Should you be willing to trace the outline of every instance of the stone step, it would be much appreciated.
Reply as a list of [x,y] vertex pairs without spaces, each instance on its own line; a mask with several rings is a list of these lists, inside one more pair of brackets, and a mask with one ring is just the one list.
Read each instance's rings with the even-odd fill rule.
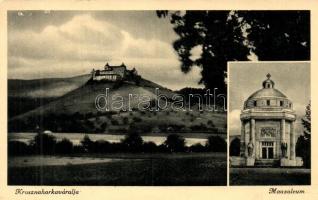
[[280,162],[279,164],[279,160],[275,159],[258,159],[256,160],[255,161],[255,166],[262,166],[264,167],[269,166],[267,167],[275,166],[279,166]]

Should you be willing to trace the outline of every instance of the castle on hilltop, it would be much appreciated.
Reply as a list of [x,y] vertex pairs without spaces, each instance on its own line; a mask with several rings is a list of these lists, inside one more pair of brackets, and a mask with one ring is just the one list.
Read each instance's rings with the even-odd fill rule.
[[125,64],[123,62],[121,65],[117,66],[112,66],[107,63],[106,64],[103,70],[97,70],[93,69],[91,73],[93,82],[94,81],[116,81],[125,80],[127,76],[134,75],[138,75],[136,69],[134,68],[131,70],[127,70],[127,68]]

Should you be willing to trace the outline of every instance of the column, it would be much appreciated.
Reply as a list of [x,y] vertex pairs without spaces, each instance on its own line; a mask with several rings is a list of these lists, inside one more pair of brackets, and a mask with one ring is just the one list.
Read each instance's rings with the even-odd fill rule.
[[285,119],[281,119],[281,125],[280,123],[281,127],[281,142],[285,142]]
[[[245,152],[244,153],[245,157],[248,157],[248,149],[249,135],[245,132],[247,132],[245,129],[245,123],[243,123],[244,127],[243,130],[244,128],[244,138],[245,136],[244,141],[245,141],[244,144],[245,142],[244,149],[245,147]],[[249,133],[250,135],[250,132]]]
[[240,155],[244,155],[244,156],[248,155],[245,153],[247,152],[246,147],[245,140],[246,142],[245,135],[245,125],[243,119],[241,122],[241,133],[240,148]]
[[250,141],[253,145],[254,148],[253,149],[252,157],[256,156],[255,155],[255,119],[251,119],[251,128],[250,132],[251,138],[250,136]]
[[295,160],[296,156],[295,148],[296,144],[295,146],[295,140],[294,125],[294,121],[292,121],[290,125],[290,160]]
[[285,125],[285,119],[281,119],[280,128],[281,139],[280,144],[277,145],[278,149],[277,150],[279,153],[280,151],[279,156],[280,157],[284,156],[282,155],[283,153],[281,149],[281,144],[285,142],[286,142],[286,138]]

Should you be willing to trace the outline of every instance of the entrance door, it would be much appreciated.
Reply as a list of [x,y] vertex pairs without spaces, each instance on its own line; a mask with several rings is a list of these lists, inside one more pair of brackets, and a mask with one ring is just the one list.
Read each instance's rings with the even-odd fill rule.
[[262,148],[261,156],[262,154],[262,159],[273,159],[274,157],[274,142],[263,142],[261,143],[262,147],[261,150]]

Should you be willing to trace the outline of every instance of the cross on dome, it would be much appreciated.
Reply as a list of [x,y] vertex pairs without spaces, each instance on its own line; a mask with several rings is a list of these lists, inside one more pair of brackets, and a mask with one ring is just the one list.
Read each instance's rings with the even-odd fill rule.
[[269,89],[270,88],[274,88],[275,83],[269,78],[271,78],[271,74],[269,73],[265,76],[268,78],[264,81],[263,82],[263,88]]

